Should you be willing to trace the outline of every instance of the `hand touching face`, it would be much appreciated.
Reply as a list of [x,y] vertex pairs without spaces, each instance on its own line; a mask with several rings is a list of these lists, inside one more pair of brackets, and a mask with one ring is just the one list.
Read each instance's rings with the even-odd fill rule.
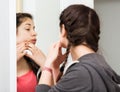
[[16,52],[17,56],[17,63],[26,53],[27,52],[23,52],[27,49],[26,42],[20,42],[22,43],[18,43],[16,44],[16,48],[17,54]]
[[25,55],[29,57],[33,60],[34,60],[34,62],[40,66],[41,66],[41,69],[43,67],[46,57],[42,51],[36,46],[30,42],[29,41],[27,48],[32,54],[26,53]]
[[65,54],[62,54],[62,44],[60,42],[56,42],[58,43],[53,44],[50,48],[47,58],[46,63],[45,61],[45,66],[51,67],[55,69],[58,69],[60,64],[65,60],[66,56]]

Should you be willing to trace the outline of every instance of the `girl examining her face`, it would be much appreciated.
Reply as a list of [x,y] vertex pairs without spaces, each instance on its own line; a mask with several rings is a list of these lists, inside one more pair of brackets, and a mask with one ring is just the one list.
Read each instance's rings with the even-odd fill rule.
[[37,37],[37,33],[35,31],[35,26],[34,24],[32,15],[28,13],[17,13],[16,16],[16,43],[17,57],[17,61],[16,59],[17,63],[17,92],[35,92],[35,86],[36,86],[38,81],[37,79],[39,76],[38,71],[41,66],[41,69],[43,65],[45,60],[45,56],[44,54],[39,48],[35,46],[37,40],[36,35]]

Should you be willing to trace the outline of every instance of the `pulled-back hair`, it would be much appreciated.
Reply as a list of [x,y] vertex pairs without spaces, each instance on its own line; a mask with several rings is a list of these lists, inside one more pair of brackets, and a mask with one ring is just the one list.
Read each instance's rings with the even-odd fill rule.
[[16,13],[16,27],[19,27],[21,24],[22,23],[28,18],[33,19],[32,15],[28,13]]
[[84,5],[79,5],[79,4],[77,5],[72,5],[67,8],[61,13],[60,18],[60,27],[63,23],[65,26],[65,28],[67,32],[67,38],[69,42],[72,46],[76,46],[84,43],[85,42],[87,46],[94,50],[96,52],[98,49],[98,45],[100,30],[100,24],[98,16],[94,10]]
[[97,52],[98,48],[98,44],[100,31],[100,25],[99,18],[96,12],[92,9],[84,5],[78,4],[74,4],[76,5],[72,5],[63,10],[60,16],[60,26],[61,28],[63,23],[64,24],[67,34],[68,43],[68,47],[66,51],[66,58],[64,63],[62,67],[61,68],[61,73],[58,77],[58,81],[59,80],[61,76],[64,69],[65,65],[66,64],[69,52],[71,46],[84,45],[90,48],[96,52]]
[[[16,29],[25,21],[26,21],[27,18],[33,19],[32,15],[28,13],[16,13]],[[33,60],[26,56],[23,57],[27,60],[28,65],[31,67],[31,68],[37,77],[37,74],[39,67]]]

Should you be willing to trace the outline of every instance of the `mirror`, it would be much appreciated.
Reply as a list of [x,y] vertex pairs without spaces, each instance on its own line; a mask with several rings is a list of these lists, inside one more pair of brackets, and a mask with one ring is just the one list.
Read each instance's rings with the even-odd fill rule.
[[34,19],[35,25],[35,29],[37,33],[37,46],[46,54],[47,54],[48,46],[49,48],[50,44],[58,40],[59,36],[58,37],[59,31],[59,20],[60,6],[60,2],[56,0],[53,2],[46,0],[42,1],[44,0],[17,0],[17,12],[27,12],[32,14]]
[[[16,4],[17,6],[16,12],[20,12],[29,13],[33,16],[33,20],[35,24],[35,30],[37,34],[37,40],[36,44],[38,48],[40,48],[43,52],[43,53],[47,54],[48,49],[50,45],[51,44],[57,41],[59,37],[59,11],[59,1],[57,1],[57,0],[53,2],[46,0],[17,0]],[[39,68],[38,65],[37,66],[34,62],[34,67],[33,69],[33,64],[30,64],[31,60],[29,58],[29,60],[25,57],[24,56],[23,60],[17,62],[17,83],[16,81],[17,86],[17,90],[21,92],[23,91],[29,92],[25,90],[32,90],[32,92],[35,92],[35,88],[37,84],[38,81],[36,80],[39,79],[35,77],[37,77],[37,72]],[[20,25],[18,28],[18,32],[23,31],[29,35],[28,31],[25,30],[28,29],[30,30],[30,34],[35,33],[33,30],[33,22],[31,22],[31,18],[29,17],[30,18],[25,18],[27,19],[23,22],[27,24],[26,25]],[[19,39],[21,40],[23,38],[24,40],[24,37],[23,36]],[[19,27],[23,28],[21,29],[23,30],[19,30]],[[32,78],[29,78],[29,76],[32,76]],[[30,35],[31,39],[33,36]],[[25,27],[28,26],[29,23],[29,27]],[[40,57],[39,61],[41,59]],[[32,31],[31,29],[32,27]],[[23,35],[25,34],[21,34]],[[17,37],[19,37],[18,35]],[[26,37],[25,39],[27,39]],[[36,71],[35,69],[36,67]],[[24,86],[24,90],[23,88]],[[26,22],[27,20],[27,23]],[[34,38],[35,40],[35,37]]]

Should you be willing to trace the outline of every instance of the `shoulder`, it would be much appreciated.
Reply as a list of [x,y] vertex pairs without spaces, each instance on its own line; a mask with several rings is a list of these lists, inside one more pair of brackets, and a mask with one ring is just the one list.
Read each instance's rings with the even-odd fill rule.
[[90,78],[89,71],[85,68],[87,67],[85,67],[81,64],[77,63],[69,67],[64,76],[62,77],[65,78],[77,78],[79,80],[85,79],[89,79]]
[[40,85],[36,87],[37,91],[35,92],[38,92],[42,87],[42,90],[46,90],[46,89],[50,91],[48,92],[90,92],[91,88],[92,90],[91,79],[89,73],[84,66],[82,66],[77,63],[75,64],[71,66],[70,66],[66,72],[58,82],[56,85],[50,88],[49,86],[45,85],[42,86]]
[[77,64],[72,65],[69,69],[68,67],[68,69],[65,74],[65,76],[64,74],[58,83],[57,82],[56,88],[61,89],[63,91],[67,90],[71,91],[72,89],[72,92],[82,91],[81,92],[84,90],[84,91],[85,92],[85,90],[90,90],[91,88],[91,78],[89,74],[88,70],[87,70],[82,66],[77,63]]

